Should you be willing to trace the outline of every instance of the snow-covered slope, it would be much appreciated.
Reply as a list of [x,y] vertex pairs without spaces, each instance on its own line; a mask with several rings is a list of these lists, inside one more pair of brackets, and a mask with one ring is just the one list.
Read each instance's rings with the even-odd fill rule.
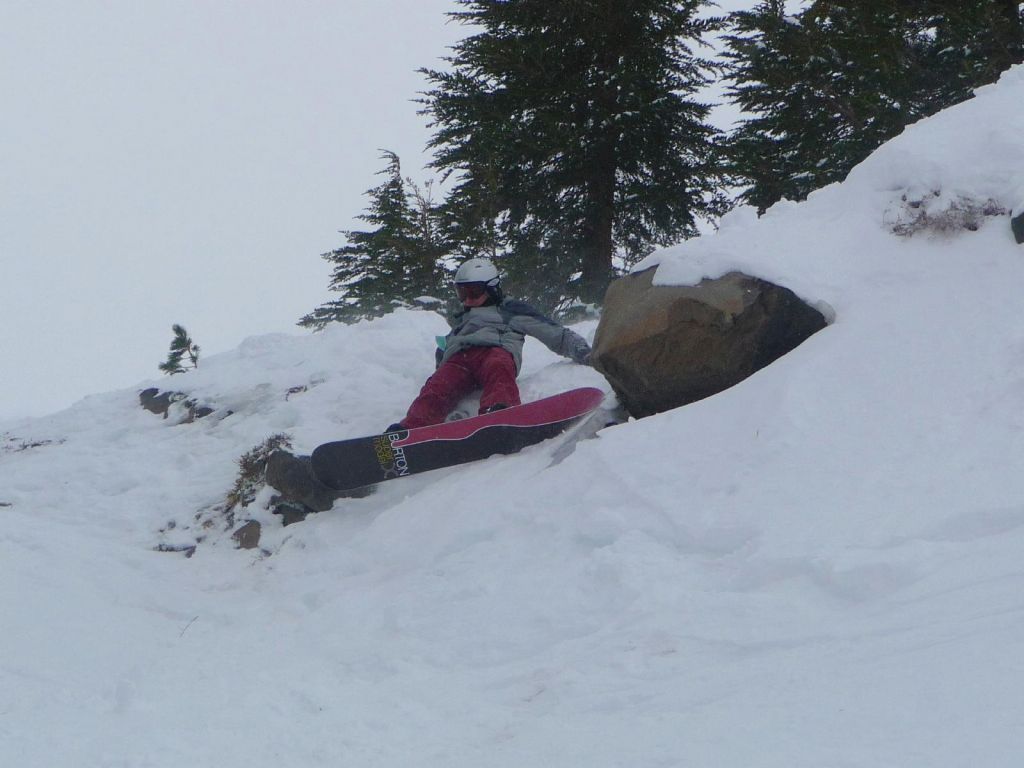
[[[414,311],[313,336],[260,337],[169,382],[234,414],[180,425],[139,410],[135,388],[87,399],[67,413],[0,426],[0,748],[18,766],[778,766],[1017,766],[1024,751],[1024,595],[1024,324],[1019,311],[1024,250],[1012,243],[1006,216],[986,217],[977,232],[897,238],[890,228],[923,208],[937,214],[956,199],[1014,207],[1024,155],[1024,69],[1018,68],[971,101],[911,128],[838,184],[800,205],[780,204],[758,221],[738,211],[719,234],[655,255],[661,281],[691,281],[737,268],[781,282],[832,313],[834,323],[781,360],[725,393],[666,414],[604,430],[556,464],[551,443],[460,469],[395,482],[285,529],[264,509],[267,491],[248,509],[263,525],[265,554],[234,549],[228,533],[211,528],[191,559],[152,548],[190,541],[232,484],[238,456],[272,433],[288,432],[300,452],[326,440],[376,431],[399,415],[431,368],[433,336],[446,328],[440,317]],[[603,380],[531,344],[521,382],[526,399]]]

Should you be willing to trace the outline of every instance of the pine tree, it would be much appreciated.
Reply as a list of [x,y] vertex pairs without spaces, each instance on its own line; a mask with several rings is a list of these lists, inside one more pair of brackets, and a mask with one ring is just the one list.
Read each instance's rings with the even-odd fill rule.
[[341,298],[324,304],[302,318],[297,324],[317,330],[334,321],[350,323],[384,315],[398,306],[408,306],[419,297],[439,294],[443,289],[445,275],[441,260],[447,251],[428,183],[423,189],[402,177],[399,157],[394,153],[386,150],[382,156],[387,165],[378,174],[386,176],[383,184],[366,191],[371,201],[366,211],[357,218],[375,227],[365,231],[344,231],[347,245],[321,256],[335,265],[330,282],[330,289],[342,294]]
[[699,102],[694,93],[708,82],[713,65],[693,52],[716,21],[696,15],[707,0],[631,0],[457,0],[464,9],[449,15],[480,30],[454,46],[450,72],[423,70],[434,87],[422,99],[436,132],[429,145],[435,150],[433,166],[458,180],[445,204],[449,229],[457,239],[498,258],[517,294],[538,300],[547,310],[566,298],[600,301],[618,258],[630,264],[653,247],[696,234],[697,218],[713,218],[725,207],[717,190],[722,176],[712,144],[717,132],[707,124],[708,106]]
[[826,151],[825,136],[804,128],[806,102],[811,98],[803,87],[804,72],[811,64],[812,46],[798,19],[786,13],[786,0],[765,0],[751,10],[734,13],[730,18],[732,33],[725,37],[728,47],[725,55],[732,63],[730,74],[733,84],[729,92],[732,100],[749,116],[729,137],[727,146],[730,168],[739,183],[749,185],[738,199],[763,211],[779,199],[801,200],[814,186],[814,180],[805,173],[807,156],[822,157]]
[[762,211],[782,197],[800,201],[813,190],[841,179],[874,149],[913,122],[969,97],[974,88],[991,80],[1021,56],[1021,19],[1017,4],[993,0],[847,0],[814,0],[797,15],[787,15],[783,0],[762,0],[754,9],[731,15],[732,34],[727,36],[732,100],[751,116],[730,135],[727,145],[731,171],[746,188],[739,197]]
[[921,59],[925,71],[931,75],[929,98],[944,105],[966,100],[978,86],[993,82],[1009,67],[1024,61],[1024,23],[1019,2],[1015,0],[920,0],[916,19],[928,42]]
[[728,146],[734,172],[749,185],[740,198],[762,210],[782,198],[801,200],[813,190],[841,179],[876,147],[922,115],[913,93],[914,81],[908,76],[914,65],[913,32],[897,8],[900,0],[859,0],[855,2],[814,2],[797,16],[787,15],[783,0],[766,0],[750,11],[732,15],[733,34],[727,36],[728,58],[732,60],[730,97],[746,112],[752,114],[729,138]]
[[167,360],[158,366],[161,371],[169,375],[173,375],[186,372],[183,362],[186,354],[192,368],[197,368],[201,348],[195,344],[184,327],[178,324],[173,324],[172,329],[174,336],[170,344],[169,352]]

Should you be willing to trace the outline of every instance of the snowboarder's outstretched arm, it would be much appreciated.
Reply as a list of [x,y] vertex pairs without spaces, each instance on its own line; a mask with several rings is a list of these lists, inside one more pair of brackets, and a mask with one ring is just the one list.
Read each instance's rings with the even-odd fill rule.
[[515,300],[506,300],[501,306],[502,311],[510,315],[509,324],[512,329],[524,334],[535,337],[555,353],[571,359],[576,362],[585,365],[590,365],[591,349],[587,342],[578,334],[544,315],[527,303]]

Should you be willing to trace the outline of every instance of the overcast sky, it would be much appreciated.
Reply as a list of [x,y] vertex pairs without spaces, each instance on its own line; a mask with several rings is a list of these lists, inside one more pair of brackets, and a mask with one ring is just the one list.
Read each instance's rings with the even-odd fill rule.
[[436,65],[461,32],[443,13],[456,7],[451,0],[363,0],[359,2],[252,0],[3,0],[0,4],[0,347],[0,419],[54,411],[89,393],[119,388],[159,375],[156,367],[166,356],[173,323],[183,323],[207,354],[232,348],[247,336],[274,331],[300,332],[294,321],[330,296],[326,289],[329,267],[318,255],[343,243],[338,231],[352,226],[379,169],[378,147],[398,151],[409,174],[421,178],[427,129],[412,100],[425,85],[416,68]]
[[[294,321],[331,296],[326,289],[330,267],[318,254],[344,244],[337,231],[355,226],[353,218],[365,208],[364,190],[376,184],[381,147],[399,152],[405,172],[419,181],[428,177],[423,149],[429,133],[412,100],[426,85],[417,67],[434,67],[466,30],[447,21],[453,0],[0,0],[0,356],[0,420],[55,411],[90,393],[128,387],[158,375],[176,322],[184,325],[207,355],[232,348],[247,336],[276,331],[301,333]],[[748,4],[742,0],[725,0],[724,9]]]

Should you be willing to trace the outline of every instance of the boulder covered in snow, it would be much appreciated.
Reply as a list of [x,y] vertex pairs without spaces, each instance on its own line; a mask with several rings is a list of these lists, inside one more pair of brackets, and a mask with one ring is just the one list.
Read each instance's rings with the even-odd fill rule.
[[139,392],[139,399],[141,407],[157,415],[162,415],[164,419],[168,418],[173,405],[180,403],[184,409],[181,416],[182,421],[190,423],[198,419],[204,418],[214,412],[214,408],[206,405],[201,405],[184,393],[169,391],[162,391],[154,387],[145,389]]
[[652,284],[657,267],[622,277],[609,287],[594,344],[595,367],[607,377],[625,408],[635,417],[652,415],[708,397],[734,385],[785,354],[828,324],[820,312],[799,299],[791,290],[739,272],[731,272],[717,279],[705,279],[695,286],[662,286]]

